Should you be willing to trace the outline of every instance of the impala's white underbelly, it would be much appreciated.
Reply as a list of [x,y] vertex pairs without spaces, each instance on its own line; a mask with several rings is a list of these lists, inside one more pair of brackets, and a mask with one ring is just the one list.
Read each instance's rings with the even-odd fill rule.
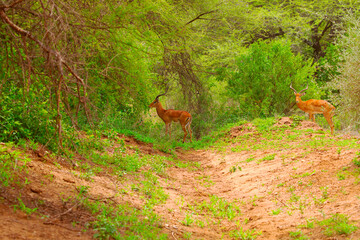
[[324,112],[322,111],[314,111],[311,113],[316,114],[322,114]]

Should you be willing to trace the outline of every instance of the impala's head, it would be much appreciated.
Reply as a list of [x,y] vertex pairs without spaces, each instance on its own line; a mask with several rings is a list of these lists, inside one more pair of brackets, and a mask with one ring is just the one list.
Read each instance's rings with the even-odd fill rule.
[[159,102],[158,97],[156,97],[154,101],[149,105],[149,108],[156,107]]
[[165,93],[158,95],[155,99],[149,106],[149,108],[156,107],[157,107],[157,106],[159,103],[159,97],[164,95],[168,92],[166,91]]
[[301,100],[301,96],[305,95],[307,93],[305,92],[308,88],[308,84],[307,87],[299,92],[298,92],[292,87],[292,83],[291,82],[290,88],[293,90],[296,97],[296,103],[300,102]]

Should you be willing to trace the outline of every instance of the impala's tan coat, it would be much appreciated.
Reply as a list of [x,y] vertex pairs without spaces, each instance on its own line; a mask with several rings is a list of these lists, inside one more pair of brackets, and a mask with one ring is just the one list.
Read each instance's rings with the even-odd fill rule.
[[307,113],[309,113],[309,117],[311,121],[315,122],[314,114],[323,114],[325,118],[330,126],[332,136],[334,133],[334,125],[332,119],[334,113],[335,107],[328,102],[324,100],[318,100],[312,99],[305,101],[301,101],[301,96],[305,95],[307,93],[302,93],[302,92],[307,90],[309,88],[308,87],[300,91],[299,94],[290,84],[290,88],[293,90],[296,97],[296,103],[299,108],[303,111]]
[[179,110],[168,109],[168,110],[164,109],[159,101],[159,97],[165,94],[166,93],[159,95],[155,98],[155,100],[148,106],[151,108],[155,107],[158,115],[164,122],[166,127],[166,133],[168,133],[170,137],[171,135],[171,122],[179,122],[184,132],[184,136],[183,141],[184,143],[188,132],[189,132],[190,136],[190,142],[192,142],[192,131],[190,126],[192,121],[192,117],[191,114],[185,111]]

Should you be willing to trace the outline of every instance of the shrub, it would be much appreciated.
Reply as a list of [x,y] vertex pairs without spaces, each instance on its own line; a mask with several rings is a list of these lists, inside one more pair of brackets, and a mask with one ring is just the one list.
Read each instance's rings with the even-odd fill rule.
[[315,66],[309,61],[304,60],[301,55],[292,53],[290,43],[287,42],[281,41],[268,42],[262,41],[252,44],[247,53],[241,55],[236,59],[237,67],[237,71],[233,72],[232,77],[228,80],[229,90],[229,96],[233,99],[239,102],[241,111],[252,118],[273,116],[275,114],[281,114],[288,111],[293,101],[293,92],[289,88],[292,81],[294,87],[299,89],[304,88],[309,84],[308,96],[314,95],[316,84],[311,77],[315,70]]

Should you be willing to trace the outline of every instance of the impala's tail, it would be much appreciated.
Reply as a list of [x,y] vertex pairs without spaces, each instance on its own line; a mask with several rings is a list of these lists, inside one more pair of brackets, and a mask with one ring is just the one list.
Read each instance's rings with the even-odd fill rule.
[[[186,129],[190,128],[190,126],[192,122],[192,117],[191,116],[187,118],[186,121],[185,127]],[[191,129],[190,130],[191,132]]]

